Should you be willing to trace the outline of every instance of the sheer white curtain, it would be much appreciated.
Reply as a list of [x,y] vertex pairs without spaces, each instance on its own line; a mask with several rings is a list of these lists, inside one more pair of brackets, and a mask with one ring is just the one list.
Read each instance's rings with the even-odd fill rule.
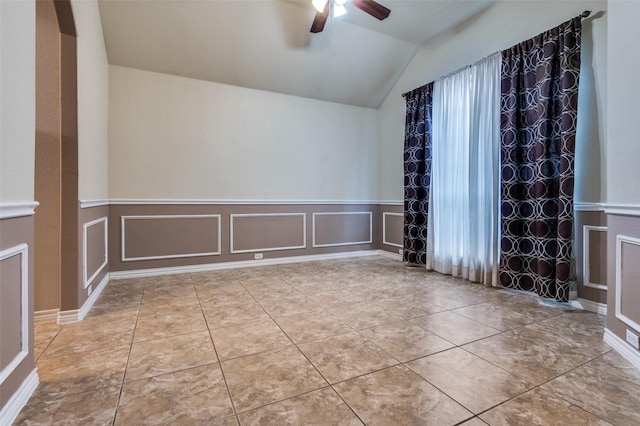
[[500,54],[496,54],[472,66],[434,83],[432,141],[432,171],[428,221],[427,268],[489,285],[497,286],[499,225],[500,141]]

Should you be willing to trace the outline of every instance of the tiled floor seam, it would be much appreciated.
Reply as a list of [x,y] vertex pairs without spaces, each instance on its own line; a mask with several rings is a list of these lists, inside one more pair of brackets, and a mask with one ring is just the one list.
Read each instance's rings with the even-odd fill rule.
[[[203,309],[202,308],[202,303],[199,296],[197,286],[194,286],[196,292],[196,296],[202,313],[203,314],[209,335],[219,366],[221,373],[227,392],[232,409],[237,423],[240,424],[236,407],[232,397],[222,364],[222,362],[218,354],[215,343],[212,336],[210,326]],[[190,276],[191,279],[191,273]]]
[[[129,346],[129,350],[127,354],[127,359],[125,365],[124,372],[120,386],[120,390],[116,402],[115,410],[112,422],[112,426],[115,426],[121,399],[124,388],[130,358],[135,337],[135,333],[137,326],[140,313],[140,308],[143,298],[141,297],[140,301],[140,305],[138,305],[138,312],[137,312],[135,324],[133,328],[133,332],[131,337],[131,341]],[[144,288],[143,293],[144,295]]]

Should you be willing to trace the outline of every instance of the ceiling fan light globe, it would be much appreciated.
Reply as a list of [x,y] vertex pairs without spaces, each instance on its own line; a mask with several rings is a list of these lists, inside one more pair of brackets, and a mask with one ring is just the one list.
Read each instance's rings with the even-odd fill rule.
[[328,1],[329,0],[312,0],[312,4],[315,9],[319,12],[322,13]]
[[344,5],[336,4],[334,4],[333,11],[333,15],[334,17],[338,17],[343,15],[347,13],[347,11]]

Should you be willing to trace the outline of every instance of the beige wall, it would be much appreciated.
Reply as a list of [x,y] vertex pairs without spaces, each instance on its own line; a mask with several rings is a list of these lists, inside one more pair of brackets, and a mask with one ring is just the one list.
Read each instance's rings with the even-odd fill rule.
[[71,3],[73,11],[77,37],[78,97],[78,151],[79,159],[78,163],[79,181],[78,195],[80,200],[103,200],[108,198],[108,137],[107,133],[108,119],[108,66],[97,0],[73,0]]
[[640,14],[640,2],[616,0],[609,3],[609,15],[608,58],[609,64],[608,103],[611,113],[608,117],[608,167],[607,190],[609,203],[628,203],[640,205],[640,187],[637,183],[640,177],[640,136],[637,129],[637,123],[640,116],[640,86],[637,82],[638,70],[640,66],[640,30],[637,19]]
[[34,197],[34,139],[35,117],[35,3],[31,1],[0,1],[0,125],[0,202],[21,201],[32,201]]
[[345,105],[149,72],[114,66],[109,67],[109,198],[158,199],[306,200],[373,200],[377,193],[376,111],[372,109]]
[[[378,114],[380,145],[379,200],[401,200],[403,196],[403,149],[405,101],[400,94],[439,78],[451,72],[481,59],[494,52],[502,50],[551,28],[587,10],[598,11],[607,10],[606,1],[508,1],[499,1],[478,15],[422,46],[379,109]],[[590,21],[585,22],[581,95],[581,117],[585,117],[579,124],[577,148],[576,183],[576,200],[581,201],[604,201],[604,140],[606,76],[607,18],[606,14]]]

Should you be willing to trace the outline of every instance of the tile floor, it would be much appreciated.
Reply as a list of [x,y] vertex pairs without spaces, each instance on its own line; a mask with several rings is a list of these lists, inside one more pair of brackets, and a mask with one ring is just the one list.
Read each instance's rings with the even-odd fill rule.
[[77,425],[108,424],[299,425],[316,424],[337,425],[521,425],[544,424],[567,425],[640,425],[640,373],[602,342],[604,317],[526,295],[488,288],[414,268],[381,256],[111,281],[84,322],[66,325],[37,324],[35,345],[40,384],[16,424]]

